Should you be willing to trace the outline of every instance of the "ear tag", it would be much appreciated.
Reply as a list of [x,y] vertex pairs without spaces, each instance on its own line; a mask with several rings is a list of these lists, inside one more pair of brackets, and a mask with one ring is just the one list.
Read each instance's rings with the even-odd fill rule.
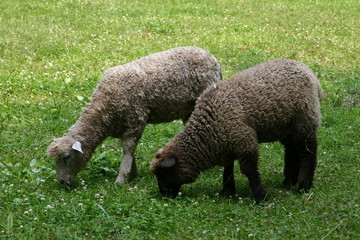
[[173,167],[174,166],[176,162],[174,158],[166,158],[165,160],[161,162],[160,167],[167,168]]
[[73,149],[82,153],[83,153],[81,145],[82,144],[78,141],[77,141],[72,145],[72,149]]

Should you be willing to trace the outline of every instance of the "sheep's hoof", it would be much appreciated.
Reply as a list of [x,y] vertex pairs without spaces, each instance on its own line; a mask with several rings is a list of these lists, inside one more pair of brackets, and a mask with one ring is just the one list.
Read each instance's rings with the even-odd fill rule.
[[129,175],[127,174],[119,174],[115,181],[116,184],[120,185],[124,185],[130,181]]
[[222,196],[231,196],[235,194],[236,192],[236,188],[234,187],[224,187],[220,192],[219,194]]
[[124,174],[119,174],[115,181],[116,184],[120,185],[124,185],[135,178],[137,175],[135,171],[134,173]]
[[287,187],[288,186],[295,186],[297,183],[297,178],[295,178],[285,177],[284,181],[283,182],[283,186]]
[[262,201],[266,201],[267,199],[267,195],[268,195],[266,191],[265,190],[261,190],[259,193],[255,194],[254,199],[255,197],[256,204],[258,204]]
[[115,181],[115,184],[117,184],[121,186],[126,184],[128,181],[126,180],[125,179],[123,176],[118,176]]
[[301,195],[304,191],[305,193],[309,192],[310,189],[312,185],[312,181],[302,181],[304,182],[300,182],[298,187],[298,191]]

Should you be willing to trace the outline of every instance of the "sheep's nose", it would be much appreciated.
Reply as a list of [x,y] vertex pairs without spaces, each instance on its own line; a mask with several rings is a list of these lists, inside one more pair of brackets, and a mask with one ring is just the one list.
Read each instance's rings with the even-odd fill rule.
[[70,182],[68,181],[62,180],[64,179],[60,179],[58,180],[60,184],[67,185],[69,185]]
[[171,198],[176,198],[178,195],[180,188],[181,185],[175,185],[171,187],[169,187],[159,186],[160,193],[164,196]]
[[60,179],[59,177],[58,181],[60,184],[69,185],[71,185],[72,181],[72,178],[70,177],[66,178],[68,179],[64,178],[62,178]]

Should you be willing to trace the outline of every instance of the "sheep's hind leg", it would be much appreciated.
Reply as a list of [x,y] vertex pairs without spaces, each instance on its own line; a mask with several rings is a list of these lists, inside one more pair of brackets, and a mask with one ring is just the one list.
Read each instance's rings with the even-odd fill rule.
[[138,142],[141,137],[142,131],[139,132],[141,133],[136,134],[136,136],[127,137],[123,137],[122,139],[123,151],[123,157],[120,165],[118,177],[116,179],[115,183],[120,184],[120,185],[124,184],[137,176],[137,168],[135,160],[135,150]]
[[285,180],[284,178],[283,185],[286,186],[293,186],[297,184],[298,180],[300,164],[300,158],[298,150],[291,136],[290,136],[280,142],[284,145],[285,151],[285,159],[284,170],[284,174]]
[[297,141],[297,146],[300,156],[300,161],[299,178],[298,176],[299,181],[299,185],[298,189],[299,191],[303,190],[306,192],[310,189],[313,183],[314,174],[316,166],[317,160],[317,137],[315,132],[309,134],[305,137],[301,138]]
[[223,178],[223,188],[220,193],[222,195],[231,195],[235,193],[236,189],[235,185],[233,169],[234,165],[234,161],[233,163],[232,161],[230,165],[224,167]]

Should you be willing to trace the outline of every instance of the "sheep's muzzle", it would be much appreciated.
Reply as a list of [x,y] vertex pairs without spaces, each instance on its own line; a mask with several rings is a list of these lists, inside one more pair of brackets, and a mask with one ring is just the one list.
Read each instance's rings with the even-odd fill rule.
[[164,196],[171,198],[176,198],[179,192],[181,185],[166,186],[166,187],[161,185],[161,184],[158,183],[160,193]]
[[57,177],[58,182],[65,185],[71,185],[73,183],[74,179],[75,178],[69,175],[64,175],[66,176],[62,175],[60,176],[59,174]]

